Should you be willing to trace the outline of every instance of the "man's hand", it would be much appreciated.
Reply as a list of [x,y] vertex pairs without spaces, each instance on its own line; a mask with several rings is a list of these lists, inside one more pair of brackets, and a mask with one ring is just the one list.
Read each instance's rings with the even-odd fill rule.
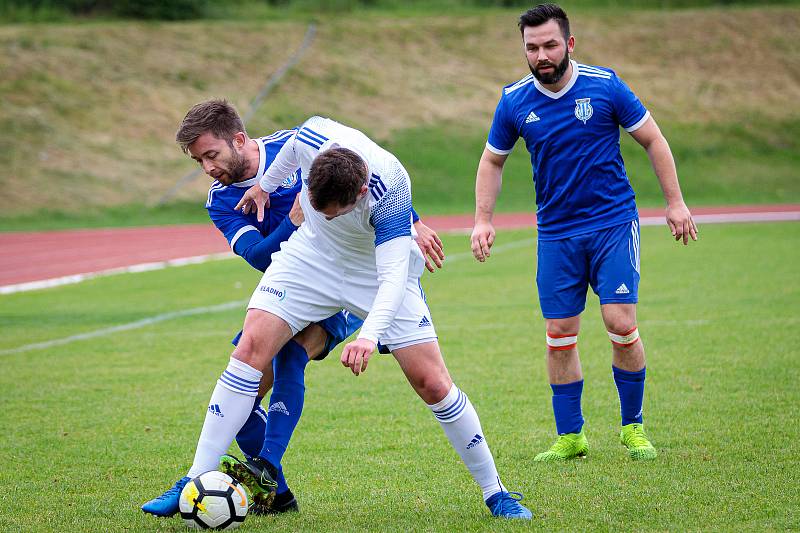
[[290,211],[288,215],[291,221],[295,226],[299,226],[303,223],[304,219],[304,214],[301,207],[300,202],[300,194],[302,193],[297,193],[294,202]]
[[484,262],[490,255],[490,251],[495,239],[495,230],[493,226],[490,222],[477,222],[474,227],[471,236],[471,246],[474,257],[480,262]]
[[445,256],[443,250],[443,244],[436,232],[432,229],[424,224],[420,219],[413,225],[417,233],[416,241],[423,254],[425,261],[425,265],[428,271],[433,272],[435,271],[433,264],[435,264],[437,268],[441,269]]
[[369,359],[377,347],[371,340],[361,338],[349,343],[344,348],[341,357],[341,361],[344,366],[349,367],[356,376],[365,371],[367,367]]
[[668,205],[666,209],[666,220],[672,234],[676,241],[683,239],[683,244],[688,245],[690,236],[692,240],[697,241],[697,235],[698,231],[688,208],[683,201],[672,205]]
[[257,220],[261,223],[264,219],[265,207],[270,207],[269,194],[262,190],[258,183],[248,189],[237,204],[234,209],[237,210],[241,209],[244,214],[248,214],[257,211]]

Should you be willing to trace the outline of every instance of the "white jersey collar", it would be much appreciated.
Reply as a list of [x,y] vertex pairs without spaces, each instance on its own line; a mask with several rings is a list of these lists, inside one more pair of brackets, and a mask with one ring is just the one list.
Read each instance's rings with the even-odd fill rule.
[[579,75],[578,65],[576,61],[570,59],[570,63],[572,66],[572,74],[570,79],[566,85],[562,89],[557,92],[551,91],[544,87],[534,77],[534,86],[543,94],[553,99],[558,99],[565,95],[575,84]]

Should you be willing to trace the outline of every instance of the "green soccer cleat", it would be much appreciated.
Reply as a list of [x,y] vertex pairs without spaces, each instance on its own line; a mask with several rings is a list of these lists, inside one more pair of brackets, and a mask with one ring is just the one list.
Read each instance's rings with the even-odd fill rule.
[[277,474],[275,467],[268,462],[258,457],[253,458],[243,462],[234,456],[226,454],[221,457],[219,469],[244,485],[251,494],[251,506],[264,509],[271,508],[274,499],[277,485],[275,478]]
[[622,426],[620,433],[620,441],[628,450],[631,459],[636,460],[651,460],[656,458],[657,454],[656,450],[648,439],[644,432],[642,423],[633,423]]
[[583,431],[579,433],[572,433],[559,435],[556,441],[549,450],[535,455],[534,462],[551,462],[564,461],[576,458],[585,458],[588,453],[588,441]]

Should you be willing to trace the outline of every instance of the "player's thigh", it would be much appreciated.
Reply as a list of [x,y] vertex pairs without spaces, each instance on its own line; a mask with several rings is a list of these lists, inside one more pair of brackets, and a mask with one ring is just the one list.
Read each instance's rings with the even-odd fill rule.
[[594,234],[591,247],[590,262],[590,281],[594,292],[598,295],[601,305],[610,304],[634,304],[638,302],[638,291],[640,276],[639,248],[640,244],[638,221],[623,224],[599,231]]
[[582,237],[578,237],[549,241],[539,241],[537,248],[537,271],[536,280],[542,314],[547,319],[560,319],[578,316],[584,310],[589,281],[588,263]]
[[259,309],[277,315],[289,325],[294,336],[310,323],[321,321],[341,310],[338,293],[339,289],[337,281],[341,274],[329,271],[324,257],[316,257],[312,251],[302,257],[283,252],[276,255],[255,289],[248,305],[248,309]]

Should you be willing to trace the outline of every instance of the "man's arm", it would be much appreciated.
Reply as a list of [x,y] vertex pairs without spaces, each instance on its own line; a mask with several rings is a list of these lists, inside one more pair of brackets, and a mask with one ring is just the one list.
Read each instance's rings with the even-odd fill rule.
[[492,220],[497,198],[501,189],[503,166],[508,156],[497,154],[485,147],[479,163],[476,181],[476,203],[475,222],[471,237],[471,246],[474,257],[483,263],[490,254],[490,250],[495,238],[495,230],[492,224]]
[[265,206],[269,206],[269,193],[275,191],[285,179],[293,174],[299,166],[298,158],[295,149],[297,134],[296,132],[282,147],[269,167],[258,183],[249,188],[234,208],[238,210],[241,209],[243,213],[248,214],[255,210],[259,222],[263,221]]
[[298,194],[291,209],[279,226],[266,236],[262,236],[258,231],[250,231],[242,234],[233,247],[233,252],[242,257],[253,267],[263,272],[271,263],[272,254],[280,250],[280,245],[288,239],[304,220],[304,216],[299,201],[299,194]]
[[666,221],[676,241],[683,239],[684,246],[688,244],[689,238],[697,241],[697,229],[690,212],[683,199],[679,183],[674,159],[667,141],[651,116],[641,127],[629,133],[646,150],[652,166],[657,177],[667,205],[666,210]]

